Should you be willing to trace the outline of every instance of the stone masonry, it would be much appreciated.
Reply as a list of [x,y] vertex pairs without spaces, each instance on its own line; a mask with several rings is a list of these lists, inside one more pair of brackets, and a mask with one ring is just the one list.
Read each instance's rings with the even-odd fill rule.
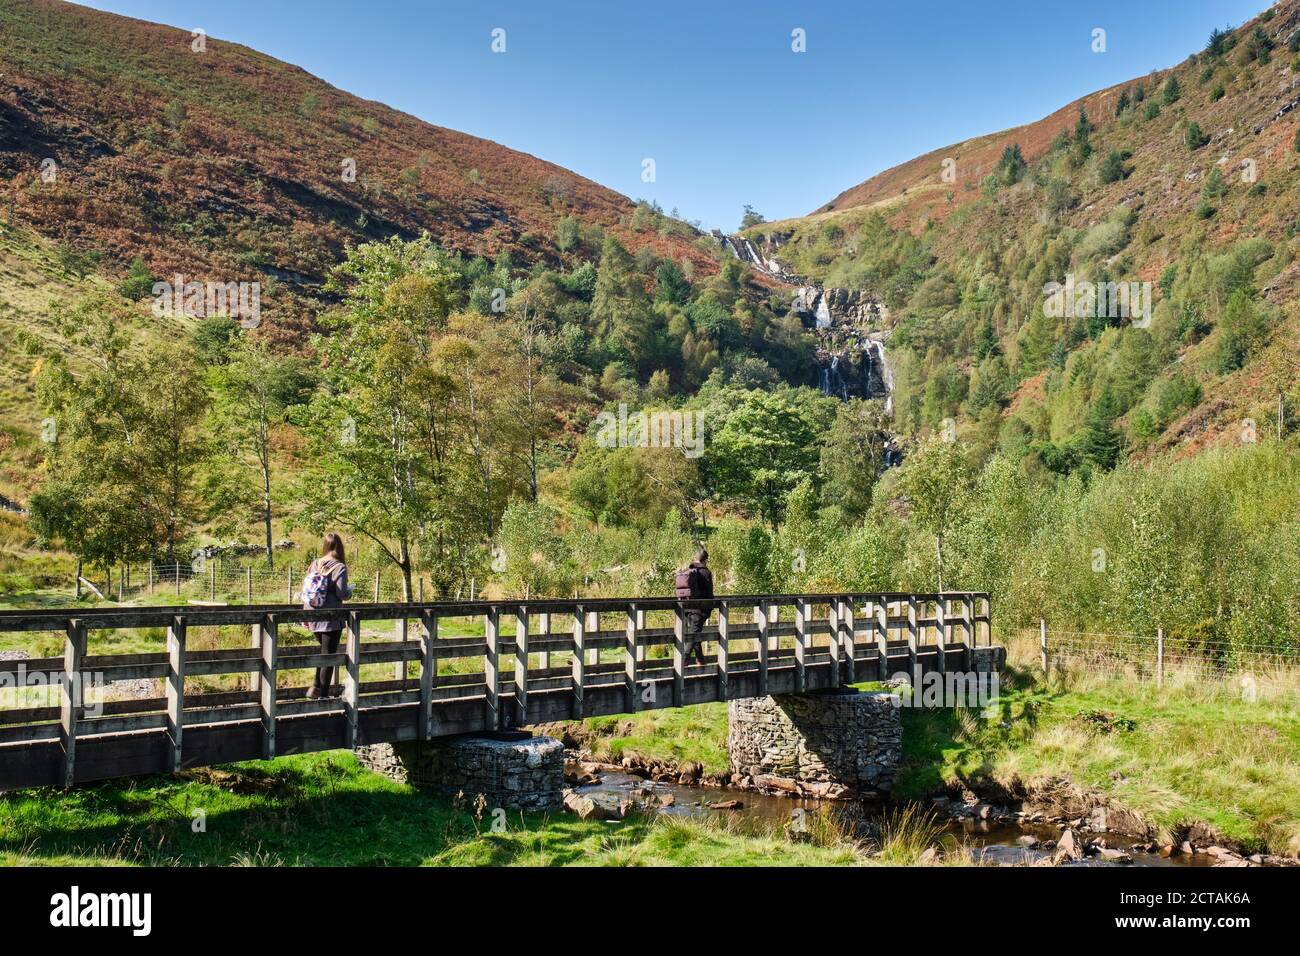
[[884,797],[890,792],[901,754],[901,727],[897,696],[886,693],[862,693],[847,689],[798,695],[783,695],[732,700],[728,705],[728,748],[734,777],[742,784],[762,790],[835,799]]
[[428,743],[406,742],[379,744],[358,748],[357,757],[367,768],[401,782],[449,796],[463,795],[464,799],[473,802],[482,794],[488,808],[538,810],[559,808],[564,787],[564,750],[561,742],[552,737],[516,735],[455,737],[435,740]]

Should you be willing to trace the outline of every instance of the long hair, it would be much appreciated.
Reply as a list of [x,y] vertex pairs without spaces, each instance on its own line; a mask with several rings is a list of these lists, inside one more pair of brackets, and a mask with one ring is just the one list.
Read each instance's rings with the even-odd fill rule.
[[341,537],[337,534],[333,532],[329,532],[323,535],[322,546],[322,556],[332,557],[337,561],[341,563],[346,563],[344,543]]

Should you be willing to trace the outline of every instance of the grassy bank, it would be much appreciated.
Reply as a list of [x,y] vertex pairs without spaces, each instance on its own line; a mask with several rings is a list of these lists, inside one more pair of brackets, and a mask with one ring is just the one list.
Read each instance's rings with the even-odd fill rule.
[[[982,719],[972,711],[904,709],[904,762],[896,787],[896,796],[915,800],[965,785],[978,792],[990,784],[1020,787],[1061,779],[1113,799],[1166,833],[1194,823],[1207,823],[1228,839],[1255,850],[1300,854],[1300,719],[1292,696],[1247,703],[1232,685],[1187,685],[1157,689],[1153,684],[1083,677],[1042,682],[1025,670],[1008,673],[995,719]],[[594,753],[616,760],[632,750],[657,760],[698,761],[714,775],[727,771],[725,705],[711,705],[587,721]]]
[[[68,793],[42,791],[0,796],[0,863],[11,865],[741,865],[852,865],[871,862],[848,842],[827,829],[815,843],[789,843],[779,831],[757,836],[736,833],[721,822],[639,817],[614,823],[579,820],[567,814],[509,814],[504,832],[493,832],[491,813],[420,792],[364,770],[350,754],[332,753],[278,759],[268,764],[248,764],[172,778],[158,777],[79,789]],[[204,812],[207,832],[194,832],[195,813]]]

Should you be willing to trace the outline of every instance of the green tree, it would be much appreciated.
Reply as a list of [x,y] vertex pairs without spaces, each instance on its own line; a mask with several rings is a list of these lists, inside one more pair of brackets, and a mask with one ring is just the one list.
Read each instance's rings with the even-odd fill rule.
[[1105,471],[1115,466],[1123,450],[1123,436],[1113,425],[1119,413],[1118,403],[1114,394],[1108,389],[1103,391],[1089,409],[1079,447],[1084,459]]
[[48,417],[48,472],[56,477],[32,500],[33,525],[44,540],[59,539],[82,560],[103,565],[117,561],[162,557],[175,562],[201,515],[195,476],[207,458],[208,447],[202,427],[208,398],[190,348],[162,340],[138,349],[132,345],[128,313],[118,313],[103,300],[90,300],[59,321],[62,334],[88,356],[85,368],[74,372],[61,357],[50,358],[42,368],[37,391]]
[[961,510],[970,492],[972,478],[966,456],[960,445],[939,435],[931,435],[922,441],[919,447],[906,460],[899,477],[899,486],[911,507],[911,521],[933,537],[935,546],[937,590],[944,591],[945,557],[945,540],[960,521]]
[[[453,383],[434,366],[433,347],[445,328],[453,299],[454,275],[435,254],[427,237],[408,243],[397,238],[353,247],[331,277],[329,289],[343,296],[342,307],[318,320],[327,332],[314,341],[323,360],[326,386],[316,397],[306,421],[314,467],[302,474],[297,493],[305,506],[299,521],[319,528],[337,524],[372,542],[396,565],[403,575],[404,598],[410,599],[415,546],[419,540],[449,542],[449,548],[462,555],[468,543],[450,504],[461,491],[450,476],[460,462],[446,421]],[[444,573],[448,562],[438,560],[434,567]]]
[[818,450],[814,426],[803,410],[782,394],[748,392],[742,404],[732,412],[712,439],[705,457],[707,476],[720,496],[737,502],[750,509],[774,529],[781,522],[787,496],[801,481],[814,477],[818,459]]
[[[274,430],[285,422],[290,408],[307,403],[313,382],[305,363],[297,357],[274,355],[262,344],[243,336],[234,345],[227,363],[212,367],[208,376],[213,399],[211,413],[214,448],[221,463],[227,466],[219,473],[228,493],[223,499],[232,502],[254,499],[264,532],[264,541],[268,565],[273,567],[273,500]],[[256,486],[247,480],[250,469],[256,475]],[[229,517],[237,517],[227,508],[222,508]],[[249,496],[255,486],[257,493]]]
[[884,467],[885,446],[889,439],[883,407],[879,401],[852,399],[840,406],[820,452],[820,472],[824,479],[823,492],[826,501],[840,506],[848,514],[856,517],[865,514],[871,503],[872,492],[878,476]]

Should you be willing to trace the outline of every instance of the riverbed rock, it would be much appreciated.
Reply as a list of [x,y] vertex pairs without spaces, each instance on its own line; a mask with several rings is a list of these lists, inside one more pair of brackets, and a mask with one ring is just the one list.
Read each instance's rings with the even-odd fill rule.
[[1107,862],[1125,864],[1129,864],[1133,862],[1132,856],[1128,853],[1122,850],[1116,848],[1104,847],[1100,847],[1097,854],[1100,859]]
[[1076,861],[1083,858],[1083,852],[1079,845],[1073,830],[1067,828],[1061,835],[1057,842],[1057,846],[1053,855],[1053,863],[1058,864],[1069,861]]

